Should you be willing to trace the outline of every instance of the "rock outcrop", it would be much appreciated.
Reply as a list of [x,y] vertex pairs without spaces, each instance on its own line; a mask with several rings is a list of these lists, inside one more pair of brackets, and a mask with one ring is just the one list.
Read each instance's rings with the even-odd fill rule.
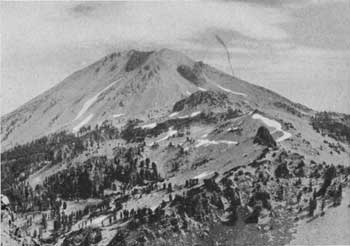
[[173,112],[177,112],[181,111],[185,109],[192,109],[200,105],[204,105],[208,107],[215,106],[220,107],[224,107],[229,104],[229,100],[227,95],[225,93],[214,91],[197,91],[188,97],[176,102],[173,108]]
[[254,143],[255,143],[269,147],[275,147],[277,146],[275,141],[271,135],[269,131],[266,127],[261,126],[258,130],[256,135],[254,139]]
[[78,246],[76,245],[85,246],[94,245],[101,241],[102,238],[101,229],[97,228],[91,228],[89,227],[85,229],[81,229],[78,231],[73,232],[68,236],[67,236],[63,242],[62,246]]

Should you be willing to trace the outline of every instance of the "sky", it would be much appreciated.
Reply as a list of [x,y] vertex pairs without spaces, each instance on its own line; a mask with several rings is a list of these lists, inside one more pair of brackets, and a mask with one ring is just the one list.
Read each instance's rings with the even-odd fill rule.
[[350,113],[350,0],[256,0],[222,1],[170,1],[95,2],[1,2],[1,114],[8,113],[61,81],[70,74],[115,51],[133,48],[143,50],[167,48],[179,50],[194,59],[203,61],[229,73],[230,67],[223,49],[214,36],[218,35],[226,44],[231,53],[234,75],[253,83],[271,89],[292,100],[306,105],[317,110],[329,110]]

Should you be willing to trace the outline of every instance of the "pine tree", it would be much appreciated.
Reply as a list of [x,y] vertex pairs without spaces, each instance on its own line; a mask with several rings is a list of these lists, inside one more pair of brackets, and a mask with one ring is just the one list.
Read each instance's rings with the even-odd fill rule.
[[158,176],[157,167],[157,166],[155,162],[152,162],[152,165],[153,175],[156,180]]
[[172,184],[170,183],[169,182],[167,190],[169,193],[172,192]]
[[41,223],[44,229],[48,228],[47,227],[47,225],[46,214],[44,214],[42,215],[42,219]]
[[83,173],[81,173],[78,179],[78,193],[81,198],[85,199],[89,197],[91,193],[91,190],[92,184],[89,178],[89,175],[86,169]]

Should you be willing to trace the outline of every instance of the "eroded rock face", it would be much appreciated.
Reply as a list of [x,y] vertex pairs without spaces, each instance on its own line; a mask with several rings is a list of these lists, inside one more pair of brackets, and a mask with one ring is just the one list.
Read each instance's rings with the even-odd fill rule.
[[275,141],[271,135],[269,131],[266,127],[262,126],[258,129],[258,130],[256,135],[254,139],[254,143],[255,143],[269,147],[275,147],[277,146]]
[[125,69],[126,72],[129,72],[141,66],[148,58],[153,52],[154,51],[149,52],[133,51],[132,56],[131,54],[130,58],[127,63]]
[[81,229],[72,233],[64,239],[62,246],[85,246],[94,245],[101,241],[102,239],[101,229],[99,228],[93,228],[87,227],[89,228]]
[[177,72],[184,78],[190,82],[197,86],[199,86],[204,83],[206,82],[203,80],[200,75],[200,65],[195,65],[194,68],[184,65],[181,65],[177,67]]
[[224,107],[225,105],[229,104],[228,96],[225,93],[212,91],[197,91],[188,97],[181,100],[176,103],[173,108],[173,112],[178,112],[186,108],[192,109],[193,108],[199,105],[216,106]]

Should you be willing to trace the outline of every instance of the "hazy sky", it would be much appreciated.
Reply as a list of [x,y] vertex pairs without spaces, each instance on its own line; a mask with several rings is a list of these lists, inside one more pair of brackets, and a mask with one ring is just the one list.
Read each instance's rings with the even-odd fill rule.
[[1,2],[1,100],[2,114],[9,112],[62,80],[71,73],[114,51],[132,48],[144,49],[168,47],[179,50],[192,57],[210,64],[229,72],[229,67],[221,46],[215,39],[215,34],[220,35],[230,48],[235,75],[249,81],[269,88],[291,99],[316,109],[324,109],[350,113],[350,0],[241,0],[243,1],[144,2]]

